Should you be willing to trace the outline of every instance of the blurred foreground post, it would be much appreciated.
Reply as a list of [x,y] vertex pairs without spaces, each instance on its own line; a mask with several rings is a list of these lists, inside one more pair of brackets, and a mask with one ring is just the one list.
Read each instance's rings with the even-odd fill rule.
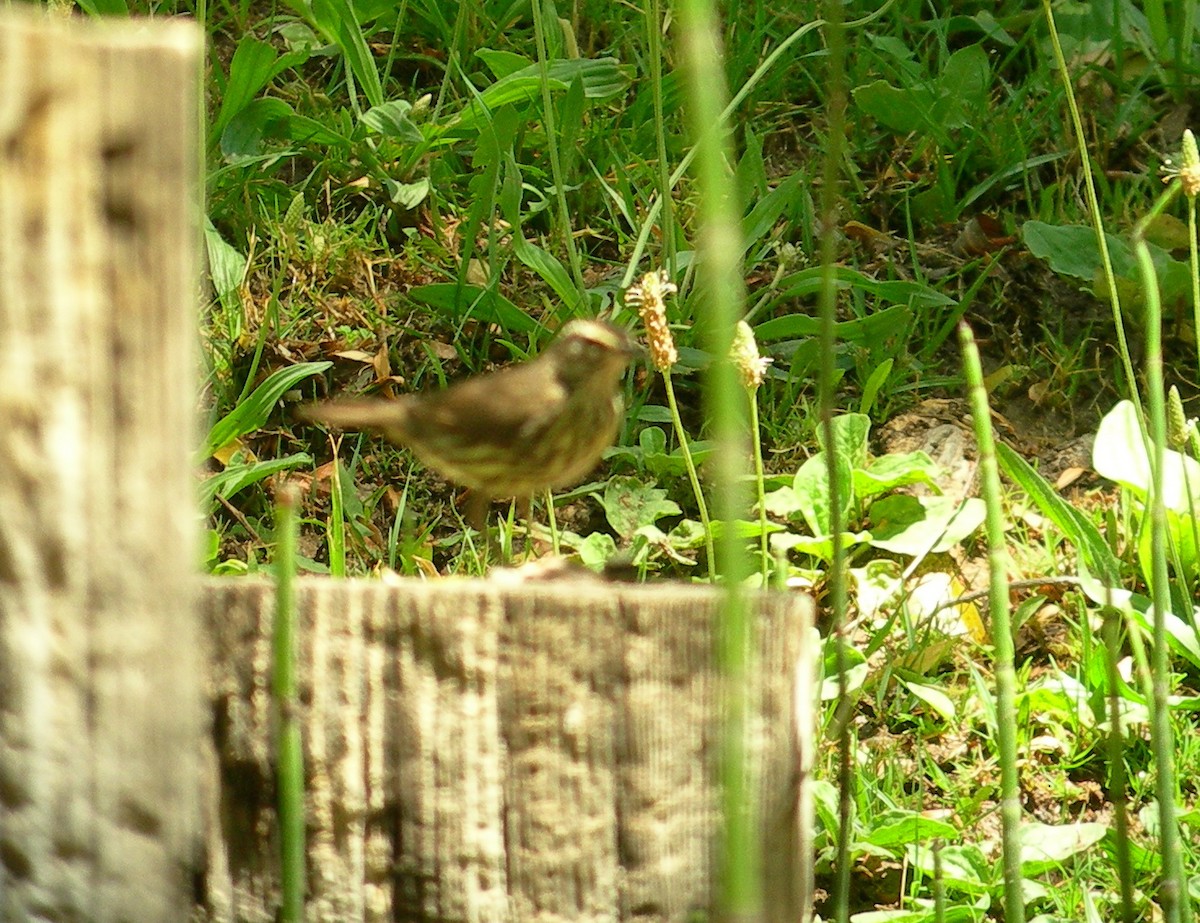
[[0,920],[184,920],[190,912],[199,836],[198,760],[202,727],[199,633],[195,618],[195,516],[192,473],[199,183],[196,130],[202,37],[192,23],[92,22],[44,17],[36,9],[0,9]]
[[[305,757],[308,884],[307,923],[435,923],[683,923],[711,916],[719,883],[713,858],[723,825],[720,779],[725,688],[714,652],[721,590],[667,582],[649,587],[583,579],[519,582],[495,576],[488,580],[378,581],[301,578],[295,587],[298,695]],[[218,793],[196,919],[220,923],[272,923],[280,900],[273,784],[272,709],[267,668],[276,595],[266,580],[206,581],[201,604],[212,647],[208,684],[213,704],[213,791]],[[745,691],[746,816],[762,856],[760,923],[803,923],[811,918],[811,821],[803,800],[813,759],[815,636],[812,602],[797,593],[749,593],[745,604],[756,623],[754,660],[758,666]]]

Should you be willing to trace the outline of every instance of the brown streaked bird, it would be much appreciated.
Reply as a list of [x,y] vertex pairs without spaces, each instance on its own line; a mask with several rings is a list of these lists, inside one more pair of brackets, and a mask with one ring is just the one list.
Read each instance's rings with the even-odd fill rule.
[[624,410],[619,385],[629,362],[640,351],[628,332],[603,320],[577,319],[565,324],[553,342],[535,359],[461,381],[442,390],[403,396],[395,400],[371,399],[337,400],[300,409],[300,417],[343,429],[376,431],[395,444],[409,447],[421,462],[451,481],[470,489],[466,519],[482,532],[488,505],[495,498],[514,497],[523,502],[542,491],[574,485],[590,472],[615,437]]

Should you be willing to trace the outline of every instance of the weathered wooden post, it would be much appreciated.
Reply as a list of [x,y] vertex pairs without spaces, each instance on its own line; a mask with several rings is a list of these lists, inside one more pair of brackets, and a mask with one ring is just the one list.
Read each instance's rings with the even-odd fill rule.
[[199,228],[198,92],[202,39],[195,25],[181,22],[94,23],[45,17],[36,10],[0,9],[0,920],[183,921],[190,914],[199,840],[198,756],[203,731],[199,627],[195,618],[194,385]]
[[[712,858],[721,826],[719,759],[723,709],[714,642],[720,595],[709,587],[620,585],[596,580],[514,584],[496,580],[374,581],[308,578],[298,585],[300,684],[306,756],[310,923],[461,920],[473,923],[681,923],[710,907],[715,882]],[[210,678],[220,799],[201,904],[206,920],[272,923],[279,896],[274,834],[268,671],[273,590],[267,582],[223,580],[205,584],[204,603],[213,649]],[[797,798],[813,743],[804,721],[812,712],[811,690],[797,676],[812,666],[811,601],[791,594],[753,594],[756,670],[748,695],[747,750],[757,798],[745,808],[758,825],[763,854],[764,923],[806,921],[810,897],[798,863],[809,842]]]

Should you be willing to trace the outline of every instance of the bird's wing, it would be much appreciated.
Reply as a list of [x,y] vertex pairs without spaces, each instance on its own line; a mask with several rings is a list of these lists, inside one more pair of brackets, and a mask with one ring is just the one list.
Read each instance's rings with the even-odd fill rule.
[[557,413],[569,395],[555,376],[535,363],[510,367],[493,374],[465,380],[441,392],[435,392],[425,399],[425,412],[413,415],[412,426],[418,438],[426,432],[446,438],[456,438],[468,444],[493,443],[500,446],[510,446],[516,441],[532,438]]

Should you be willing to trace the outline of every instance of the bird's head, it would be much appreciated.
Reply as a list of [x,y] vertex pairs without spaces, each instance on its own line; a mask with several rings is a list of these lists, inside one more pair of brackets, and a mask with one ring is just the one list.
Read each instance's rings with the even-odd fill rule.
[[605,321],[590,319],[574,319],[565,324],[546,352],[554,363],[559,379],[569,387],[595,382],[599,386],[613,387],[631,360],[643,353],[627,330]]

